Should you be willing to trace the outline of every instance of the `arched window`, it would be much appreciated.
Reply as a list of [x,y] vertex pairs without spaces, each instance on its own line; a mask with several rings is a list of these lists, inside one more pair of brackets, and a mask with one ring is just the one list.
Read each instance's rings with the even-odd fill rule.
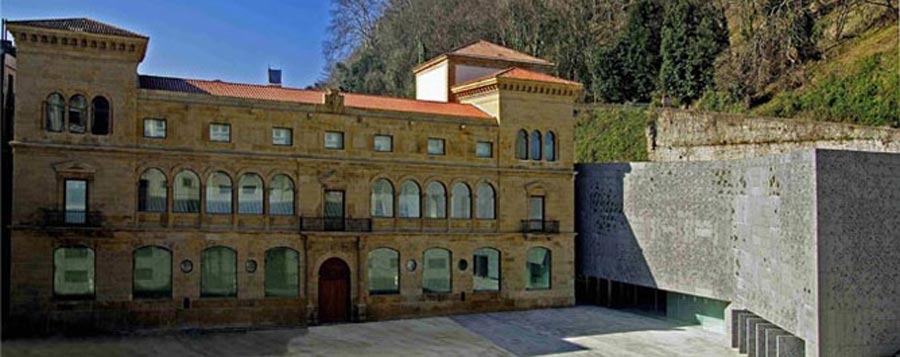
[[243,174],[239,180],[238,203],[238,214],[263,214],[263,186],[262,179],[257,174]]
[[522,160],[528,160],[528,133],[523,129],[518,132],[516,140],[516,158]]
[[269,213],[272,215],[294,215],[294,188],[292,180],[287,175],[280,174],[273,177],[269,186]]
[[542,148],[541,139],[541,132],[536,130],[532,132],[531,137],[530,147],[531,151],[530,156],[531,160],[541,160],[541,152]]
[[469,188],[465,183],[459,182],[454,184],[451,191],[451,218],[463,219],[467,219],[471,218],[471,193]]
[[371,213],[372,217],[393,217],[393,207],[394,193],[392,184],[386,179],[378,179],[373,183],[371,195]]
[[370,295],[389,294],[395,294],[399,293],[399,253],[395,250],[387,248],[378,248],[368,252],[368,290]]
[[110,106],[108,100],[102,96],[97,96],[92,101],[92,114],[91,133],[95,135],[107,135],[110,131]]
[[446,190],[443,184],[436,181],[431,183],[426,187],[425,206],[425,218],[446,218]]
[[476,205],[476,218],[481,219],[495,219],[495,190],[491,185],[485,182],[483,182],[478,184],[477,188]]
[[68,114],[68,131],[74,133],[84,133],[86,128],[87,114],[87,101],[85,97],[81,95],[75,95],[70,98]]
[[185,213],[199,213],[200,209],[200,182],[199,178],[194,172],[187,170],[182,170],[174,177],[173,196],[173,208],[174,212]]
[[60,93],[52,93],[47,98],[45,105],[45,126],[47,131],[55,132],[59,132],[63,131],[65,106],[65,99]]
[[172,292],[172,257],[170,251],[161,247],[151,246],[147,246],[136,249],[133,253],[133,296],[136,298],[151,298],[170,297]]
[[540,247],[533,247],[527,251],[525,272],[526,276],[526,289],[531,290],[550,289],[551,269],[551,253],[548,249]]
[[85,247],[61,247],[54,250],[53,258],[54,266],[54,270],[53,291],[55,296],[63,298],[71,298],[75,299],[90,298],[94,296],[95,276],[95,255],[92,249]]
[[299,295],[299,254],[296,250],[285,247],[278,247],[266,250],[265,265],[265,295],[272,297],[295,297]]
[[492,248],[482,248],[475,250],[473,257],[473,289],[476,291],[498,291],[500,287],[501,274],[500,269],[500,252]]
[[423,279],[423,292],[428,293],[451,293],[451,255],[450,251],[440,248],[433,248],[425,251],[422,259],[423,267],[422,277]]
[[221,246],[215,246],[203,250],[201,258],[201,297],[235,297],[237,294],[237,273],[236,269],[237,261],[237,254],[233,249]]
[[402,218],[416,218],[420,217],[420,199],[421,199],[419,186],[413,180],[407,180],[400,186],[398,215]]
[[138,194],[138,211],[147,212],[165,212],[167,207],[167,181],[164,173],[158,169],[154,168],[150,168],[142,174],[139,181]]
[[230,214],[232,211],[232,182],[229,176],[222,172],[214,172],[209,176],[206,187],[206,212],[213,214]]
[[544,157],[546,161],[557,161],[556,150],[556,136],[552,131],[548,131],[544,137]]

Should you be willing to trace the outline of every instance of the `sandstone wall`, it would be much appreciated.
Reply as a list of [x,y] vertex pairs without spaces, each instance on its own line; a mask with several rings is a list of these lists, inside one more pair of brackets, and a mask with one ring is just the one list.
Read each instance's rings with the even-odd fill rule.
[[731,114],[698,112],[674,110],[660,110],[654,125],[650,128],[648,138],[649,157],[651,161],[695,161],[724,160],[773,155],[814,148],[884,152],[900,152],[900,129],[792,119],[753,117]]

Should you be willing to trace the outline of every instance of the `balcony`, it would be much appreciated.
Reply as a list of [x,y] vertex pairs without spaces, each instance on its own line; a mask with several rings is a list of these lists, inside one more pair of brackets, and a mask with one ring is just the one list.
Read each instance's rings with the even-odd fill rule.
[[74,211],[42,209],[42,219],[41,224],[46,227],[101,227],[104,221],[104,217],[102,213],[98,211]]
[[367,218],[363,219],[337,218],[319,217],[300,217],[300,231],[315,232],[372,232],[372,220]]
[[522,233],[559,233],[559,221],[543,220],[522,220]]

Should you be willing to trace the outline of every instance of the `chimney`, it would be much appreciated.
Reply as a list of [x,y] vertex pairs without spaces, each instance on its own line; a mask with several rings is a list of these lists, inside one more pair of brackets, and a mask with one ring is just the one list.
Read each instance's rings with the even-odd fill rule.
[[277,87],[281,87],[281,80],[282,74],[280,69],[278,69],[268,68],[268,85],[271,86]]

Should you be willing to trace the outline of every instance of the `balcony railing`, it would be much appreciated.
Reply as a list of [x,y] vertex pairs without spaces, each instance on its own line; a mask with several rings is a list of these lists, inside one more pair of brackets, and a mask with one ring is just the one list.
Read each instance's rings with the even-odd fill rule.
[[559,221],[551,220],[522,220],[522,233],[559,233]]
[[43,209],[43,216],[42,225],[48,227],[99,227],[103,225],[104,217],[102,213],[97,211],[84,211],[58,210]]
[[367,218],[363,219],[337,218],[319,217],[300,217],[300,230],[305,231],[324,232],[328,231],[359,232],[372,232],[372,220]]

